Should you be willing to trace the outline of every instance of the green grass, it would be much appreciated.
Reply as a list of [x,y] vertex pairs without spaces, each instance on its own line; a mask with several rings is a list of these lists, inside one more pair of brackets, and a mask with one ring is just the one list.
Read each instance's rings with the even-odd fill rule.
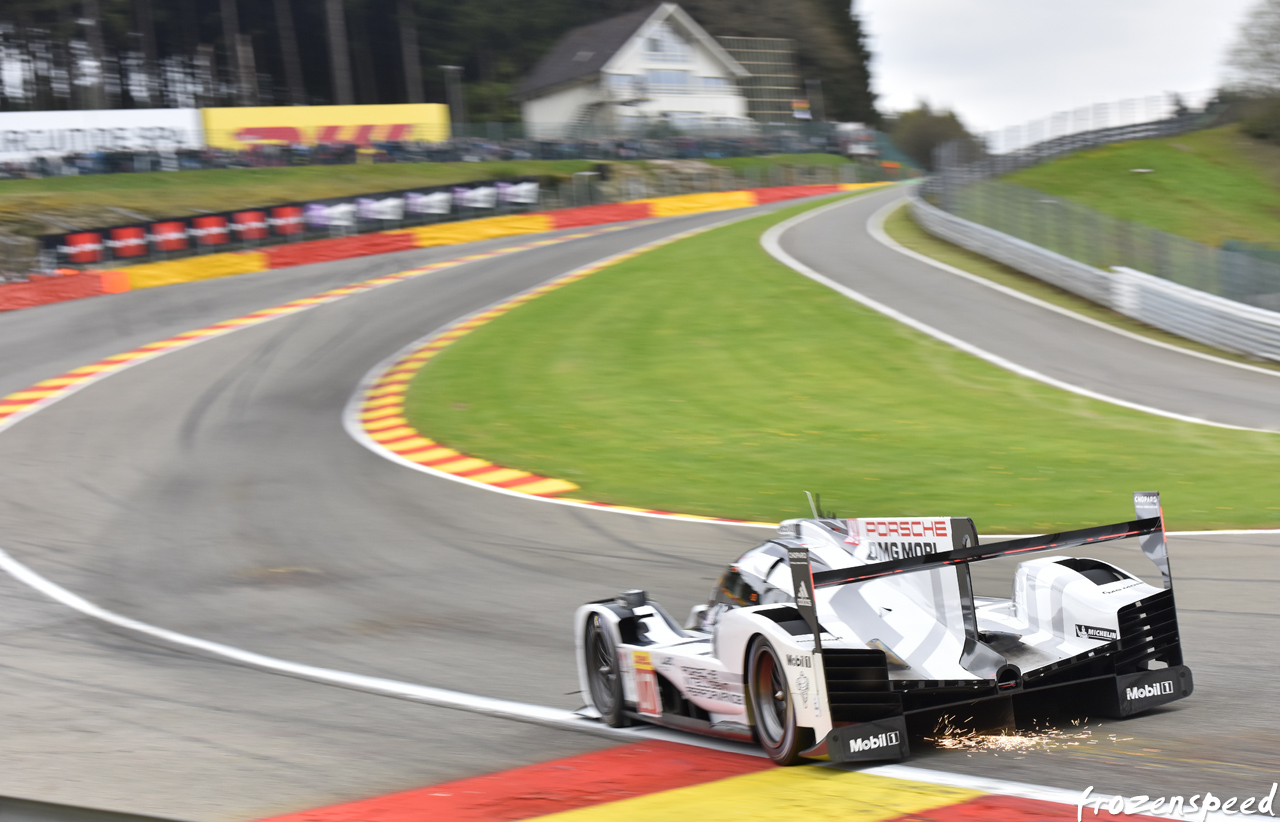
[[[735,173],[742,174],[746,169],[751,168],[766,170],[771,166],[779,164],[774,157],[766,156],[753,156],[747,157],[724,158],[706,161],[733,169]],[[779,155],[786,158],[786,163],[805,166],[839,166],[849,162],[848,158],[839,155],[824,153],[806,153],[808,154]]]
[[[1167,138],[1114,144],[1078,153],[1008,175],[1005,180],[1074,201],[1106,214],[1146,225],[1217,247],[1227,238],[1258,242],[1275,242],[1280,235],[1280,148],[1249,139],[1234,125]],[[1136,168],[1152,169],[1153,173],[1133,173]]]
[[1127,331],[1167,344],[1262,368],[1280,371],[1280,364],[1258,360],[1186,339],[1145,324],[1044,282],[1017,270],[933,236],[920,227],[905,206],[891,213],[883,225],[887,234],[904,247],[1041,300]]
[[[523,176],[566,178],[576,172],[593,169],[598,163],[587,160],[541,161],[530,160],[475,163],[409,163],[341,165],[243,169],[217,169],[164,173],[92,175],[23,180],[0,181],[0,221],[9,231],[30,236],[61,231],[57,225],[41,218],[43,214],[84,228],[130,222],[130,218],[110,209],[123,208],[150,218],[191,215],[200,211],[220,211],[408,188]],[[704,162],[732,167],[740,173],[742,166],[799,165],[823,165],[845,163],[847,159],[823,153],[709,160]]]
[[720,229],[651,252],[550,293],[465,336],[429,364],[410,387],[409,418],[430,436],[473,455],[580,483],[583,498],[706,515],[769,520],[805,514],[802,489],[822,492],[825,505],[845,516],[936,514],[973,516],[983,532],[1027,532],[1121,520],[1132,516],[1131,491],[1162,490],[1171,526],[1182,528],[1262,527],[1280,523],[1280,501],[1264,478],[1280,467],[1280,436],[1197,426],[1129,411],[1018,378],[863,308],[775,263],[757,244],[760,232],[807,205]]

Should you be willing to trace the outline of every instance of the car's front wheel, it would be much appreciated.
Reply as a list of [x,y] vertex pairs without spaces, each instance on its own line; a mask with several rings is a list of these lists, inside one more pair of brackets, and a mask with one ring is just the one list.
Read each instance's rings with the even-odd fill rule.
[[585,670],[592,703],[606,724],[615,727],[624,727],[631,723],[626,715],[616,646],[609,628],[599,614],[593,614],[588,618],[583,649]]
[[758,741],[775,763],[784,766],[795,764],[801,759],[800,753],[812,744],[812,729],[798,727],[795,708],[780,658],[768,640],[761,637],[754,642],[748,654],[748,698]]

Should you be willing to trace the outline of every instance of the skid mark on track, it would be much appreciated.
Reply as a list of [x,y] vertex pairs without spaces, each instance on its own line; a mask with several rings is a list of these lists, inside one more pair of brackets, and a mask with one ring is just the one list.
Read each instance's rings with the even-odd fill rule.
[[432,274],[438,271],[511,254],[621,230],[633,226],[613,226],[496,249],[430,264],[332,289],[198,329],[186,332],[99,360],[0,398],[0,432],[28,416],[108,376],[175,351],[246,328],[289,316],[375,289]]

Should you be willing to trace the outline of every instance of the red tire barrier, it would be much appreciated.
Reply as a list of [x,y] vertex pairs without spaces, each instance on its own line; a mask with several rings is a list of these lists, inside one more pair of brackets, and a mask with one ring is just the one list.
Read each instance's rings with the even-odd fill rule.
[[416,249],[412,235],[397,233],[383,233],[363,235],[265,247],[261,251],[267,255],[271,269],[351,258],[361,256]]
[[759,204],[771,203],[789,199],[835,193],[841,190],[840,185],[804,185],[754,189],[754,193]]
[[549,212],[555,229],[575,228],[607,223],[644,219],[651,216],[650,203],[622,203],[618,204],[580,207]]

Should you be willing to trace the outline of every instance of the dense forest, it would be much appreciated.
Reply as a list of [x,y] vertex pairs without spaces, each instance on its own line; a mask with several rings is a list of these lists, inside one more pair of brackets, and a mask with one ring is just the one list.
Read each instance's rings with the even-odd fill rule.
[[[433,102],[446,100],[443,65],[462,66],[467,118],[470,122],[519,120],[519,109],[508,97],[520,77],[568,29],[655,4],[633,0],[215,0],[5,0],[0,6],[0,111],[90,108]],[[828,119],[877,122],[862,29],[847,0],[683,0],[682,6],[713,35],[793,37],[803,78],[821,80]]]

